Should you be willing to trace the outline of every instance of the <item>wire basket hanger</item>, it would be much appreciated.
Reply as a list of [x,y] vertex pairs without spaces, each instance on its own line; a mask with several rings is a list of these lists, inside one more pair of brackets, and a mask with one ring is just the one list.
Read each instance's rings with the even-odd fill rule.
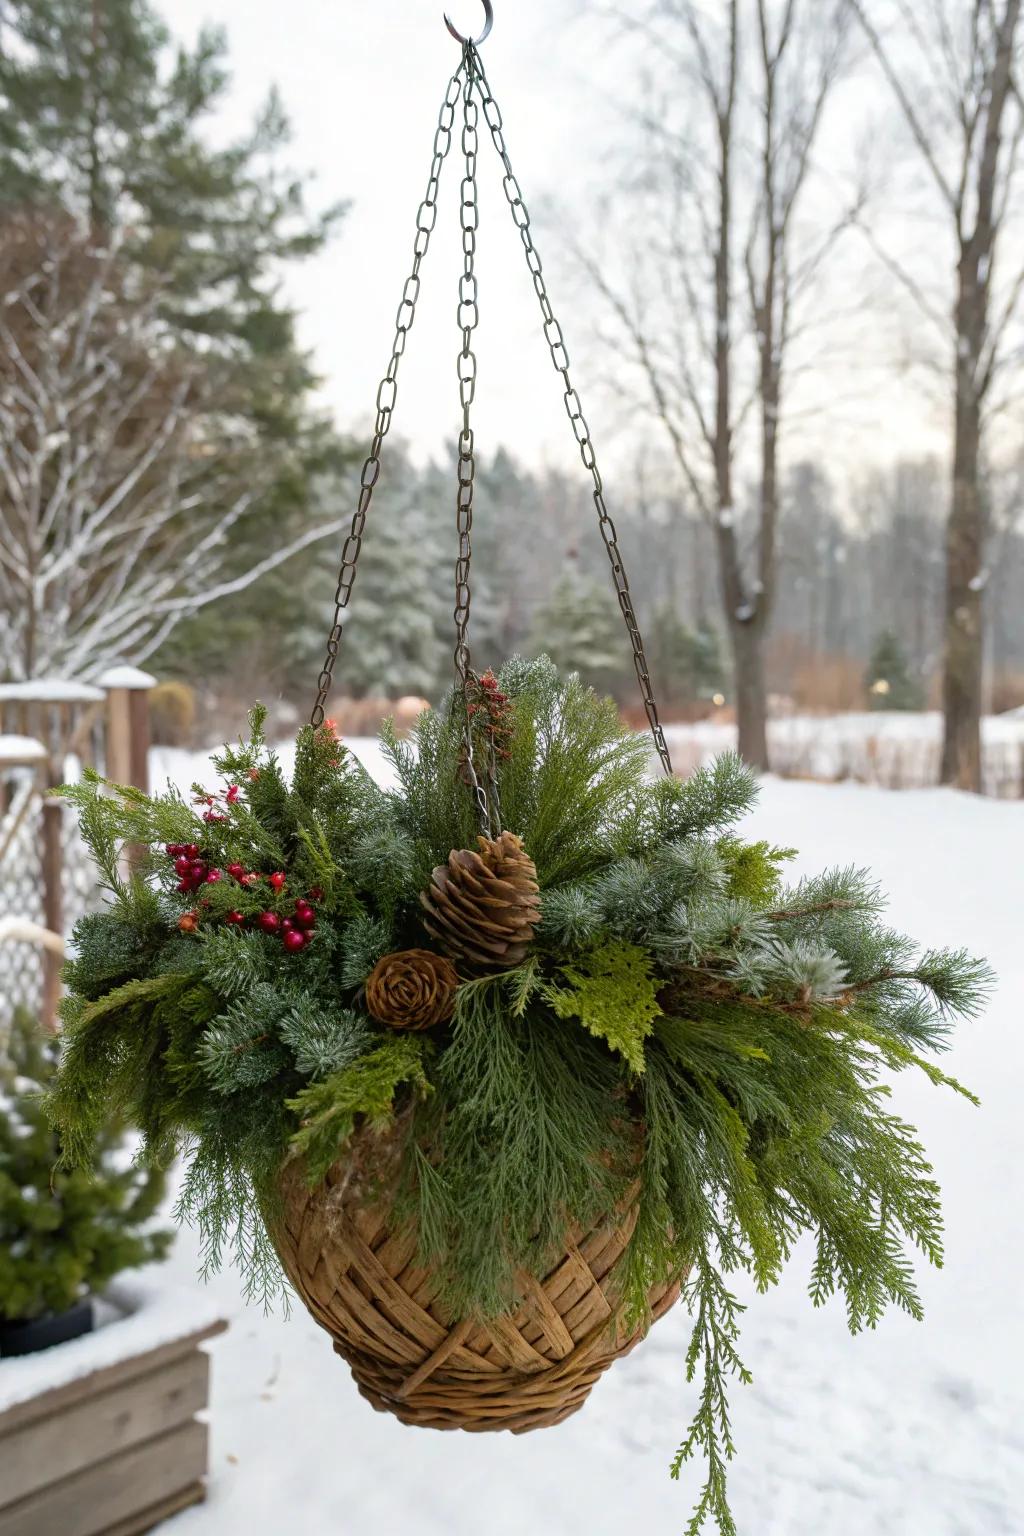
[[481,111],[504,173],[502,186],[522,242],[541,313],[545,340],[563,387],[563,401],[583,464],[591,475],[599,528],[610,563],[616,596],[631,644],[635,671],[652,737],[665,774],[672,774],[671,760],[658,713],[647,660],[615,526],[606,506],[604,484],[586,417],[570,372],[570,360],[562,328],[553,310],[528,211],[507,148],[501,111],[492,93],[477,50],[491,33],[494,19],[492,0],[483,0],[485,28],[475,40],[462,36],[445,12],[445,27],[462,48],[461,62],[449,82],[439,114],[426,193],[417,213],[412,266],[399,303],[391,358],[377,394],[374,434],[361,474],[357,506],[343,546],[334,602],[334,615],[310,723],[322,726],[374,489],[380,476],[383,443],[391,427],[401,361],[414,320],[421,287],[421,270],[436,223],[441,176],[453,144],[457,107],[462,107],[461,149],[464,166],[460,196],[463,266],[458,293],[458,325],[463,340],[456,365],[463,424],[458,438],[457,553],[455,572],[455,678],[465,715],[462,774],[474,798],[483,833],[494,838],[502,829],[494,753],[480,755],[472,721],[479,706],[480,678],[474,673],[469,643],[473,508],[476,460],[471,413],[476,394],[477,362],[473,346],[479,315],[476,261],[478,225],[477,174]]

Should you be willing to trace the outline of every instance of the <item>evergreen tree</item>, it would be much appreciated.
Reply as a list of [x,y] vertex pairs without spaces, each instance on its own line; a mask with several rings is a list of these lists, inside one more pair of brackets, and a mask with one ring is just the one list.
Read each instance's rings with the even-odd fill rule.
[[[204,28],[194,49],[173,45],[164,21],[145,0],[8,0],[0,12],[0,218],[28,209],[77,218],[98,243],[110,238],[144,283],[159,287],[162,326],[205,385],[203,435],[210,463],[236,465],[239,482],[255,493],[230,529],[234,569],[246,570],[268,555],[268,536],[281,548],[305,521],[316,476],[340,457],[336,437],[310,409],[312,367],[296,343],[293,312],[280,296],[281,265],[319,250],[342,211],[336,206],[314,216],[308,208],[308,181],[282,163],[290,129],[277,94],[271,93],[248,133],[220,148],[211,144],[204,128],[228,88],[225,36],[218,29]],[[232,506],[238,491],[221,471],[211,493],[219,505]],[[295,582],[278,582],[271,602],[286,609],[295,603]],[[258,623],[251,602],[238,604],[239,638]],[[211,630],[219,622],[208,618],[194,625]]]
[[663,604],[655,612],[651,629],[650,658],[658,684],[658,691],[666,703],[684,705],[708,699],[725,689],[725,670],[717,633],[708,625],[692,630],[672,604]]
[[365,541],[349,617],[346,650],[339,667],[344,683],[357,695],[377,695],[393,699],[410,694],[433,699],[440,693],[447,656],[439,629],[447,616],[451,652],[452,603],[439,581],[441,561],[435,521],[423,507],[415,482],[375,506],[374,526]]
[[601,693],[609,693],[620,697],[628,691],[632,674],[629,644],[617,602],[607,583],[584,578],[571,566],[556,584],[549,598],[536,612],[531,646],[535,654],[547,654],[560,671],[578,673],[584,683]]
[[911,675],[905,651],[893,630],[885,630],[879,635],[873,650],[865,680],[870,705],[873,709],[914,711],[923,708],[923,699],[920,687]]
[[152,1170],[141,1171],[126,1158],[120,1136],[109,1126],[96,1139],[94,1169],[56,1169],[62,1146],[44,1113],[43,1098],[56,1070],[58,1047],[27,1014],[16,1016],[6,1054],[0,1053],[0,1319],[20,1321],[70,1309],[87,1291],[98,1290],[120,1271],[157,1259],[165,1253],[171,1235],[148,1229],[162,1193],[164,1180]]

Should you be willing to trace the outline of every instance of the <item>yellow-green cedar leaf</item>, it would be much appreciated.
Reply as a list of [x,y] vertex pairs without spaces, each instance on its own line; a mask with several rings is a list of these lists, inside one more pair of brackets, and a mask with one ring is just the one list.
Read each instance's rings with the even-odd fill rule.
[[542,991],[559,1019],[577,1018],[590,1033],[605,1040],[611,1049],[622,1055],[636,1073],[644,1072],[644,1041],[651,1034],[654,1022],[662,1011],[657,1000],[657,983],[653,977],[651,957],[643,950],[627,943],[612,942],[586,955],[574,966],[561,966],[560,973],[568,985],[547,984]]

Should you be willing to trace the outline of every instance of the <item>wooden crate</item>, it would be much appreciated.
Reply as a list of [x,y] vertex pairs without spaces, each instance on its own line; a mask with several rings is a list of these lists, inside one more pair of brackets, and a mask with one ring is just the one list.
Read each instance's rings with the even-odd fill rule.
[[197,1417],[208,1403],[209,1357],[200,1345],[227,1327],[224,1322],[212,1322],[151,1348],[60,1383],[0,1412],[0,1536],[139,1536],[166,1518],[205,1497],[208,1426]]

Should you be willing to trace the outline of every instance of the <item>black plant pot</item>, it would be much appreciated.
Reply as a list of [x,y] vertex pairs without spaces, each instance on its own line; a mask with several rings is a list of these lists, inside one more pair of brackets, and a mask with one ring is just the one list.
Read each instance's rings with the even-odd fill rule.
[[11,1320],[0,1317],[0,1359],[28,1355],[72,1340],[92,1331],[94,1324],[92,1299],[88,1298],[59,1313],[48,1313],[31,1320]]

